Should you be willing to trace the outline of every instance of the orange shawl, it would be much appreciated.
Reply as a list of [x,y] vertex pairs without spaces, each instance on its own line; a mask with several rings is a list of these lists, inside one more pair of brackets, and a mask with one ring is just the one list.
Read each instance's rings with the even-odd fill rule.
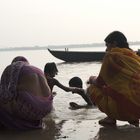
[[91,99],[98,106],[101,111],[105,113],[112,118],[120,120],[132,120],[139,119],[140,117],[140,58],[136,53],[131,50],[124,48],[113,48],[111,51],[106,53],[99,75],[97,78],[97,85],[90,85],[88,89],[88,92]]

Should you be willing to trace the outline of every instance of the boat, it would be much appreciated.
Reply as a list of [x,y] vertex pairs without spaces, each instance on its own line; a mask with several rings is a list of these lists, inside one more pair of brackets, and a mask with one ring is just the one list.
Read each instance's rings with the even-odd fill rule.
[[55,57],[66,62],[81,62],[96,61],[102,61],[105,54],[105,51],[94,51],[96,52],[92,51],[93,52],[89,51],[91,52],[87,51],[68,51],[68,49],[63,50],[65,51],[57,50],[52,50],[48,49],[49,52]]

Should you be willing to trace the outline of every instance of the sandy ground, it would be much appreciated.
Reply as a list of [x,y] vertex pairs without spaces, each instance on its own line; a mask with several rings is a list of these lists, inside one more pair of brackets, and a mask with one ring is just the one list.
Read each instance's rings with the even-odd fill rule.
[[41,130],[25,131],[24,132],[18,131],[0,131],[0,140],[58,140],[56,139],[63,140],[139,140],[140,138],[140,128],[137,128],[131,125],[130,125],[126,122],[117,121],[117,127],[105,127],[101,126],[98,124],[98,120],[54,120],[50,118],[50,119],[45,120],[44,127],[45,128]]

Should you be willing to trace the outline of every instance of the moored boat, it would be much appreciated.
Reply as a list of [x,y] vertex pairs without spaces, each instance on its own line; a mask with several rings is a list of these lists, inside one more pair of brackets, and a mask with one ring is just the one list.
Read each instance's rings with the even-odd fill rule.
[[48,49],[49,52],[55,57],[66,62],[81,62],[96,61],[102,61],[105,54],[105,51],[95,51],[97,52],[91,51],[93,52],[89,51],[91,52],[87,51],[69,51],[66,49],[65,51],[57,50],[52,50]]

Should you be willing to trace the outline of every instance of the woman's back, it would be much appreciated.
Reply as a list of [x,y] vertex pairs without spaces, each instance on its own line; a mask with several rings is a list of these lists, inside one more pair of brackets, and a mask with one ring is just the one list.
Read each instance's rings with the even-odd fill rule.
[[21,71],[19,76],[18,87],[17,87],[19,91],[28,91],[34,95],[43,96],[48,96],[52,93],[51,92],[49,88],[48,84],[45,77],[44,76],[43,72],[39,69],[33,66],[31,66],[27,65],[23,67]]

